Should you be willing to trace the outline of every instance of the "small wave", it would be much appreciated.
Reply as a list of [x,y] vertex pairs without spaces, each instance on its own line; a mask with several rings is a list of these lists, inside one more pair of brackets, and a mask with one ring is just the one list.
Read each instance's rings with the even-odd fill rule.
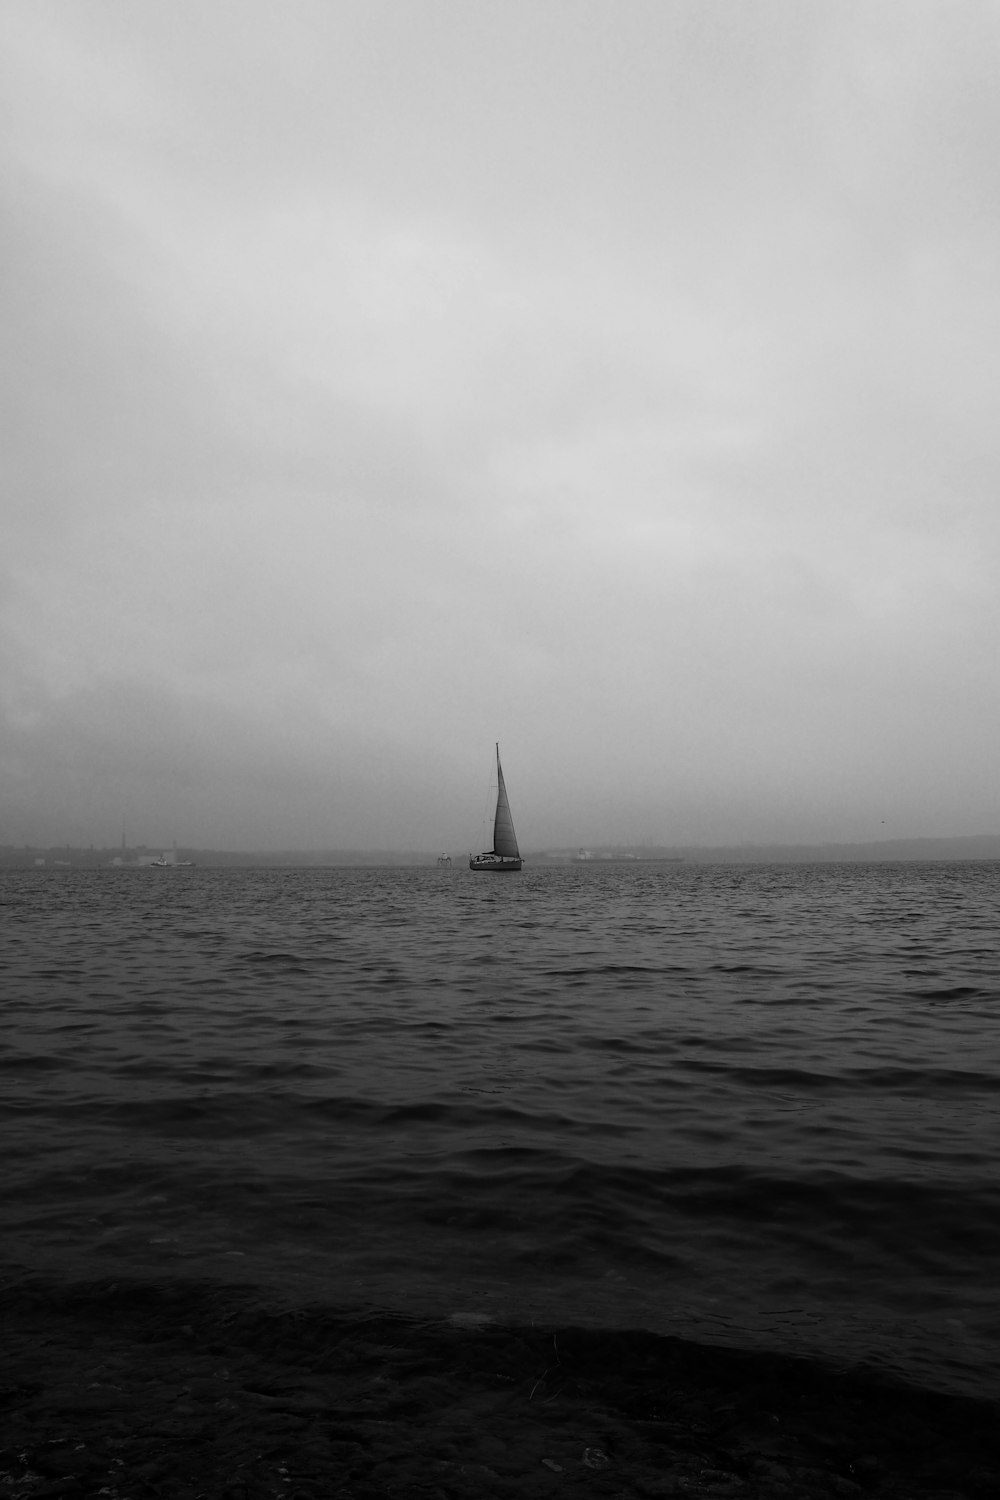
[[911,998],[917,1001],[938,1002],[976,1000],[996,1000],[998,996],[996,991],[991,992],[972,985],[956,985],[922,989],[915,989],[910,992]]

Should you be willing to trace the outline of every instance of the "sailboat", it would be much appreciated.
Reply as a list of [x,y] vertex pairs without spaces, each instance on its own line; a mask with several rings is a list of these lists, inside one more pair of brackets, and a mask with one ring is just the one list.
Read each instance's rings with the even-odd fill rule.
[[469,867],[474,872],[506,873],[520,871],[522,866],[505,786],[497,744],[496,748],[497,768],[497,801],[494,821],[493,846],[491,851],[470,856]]

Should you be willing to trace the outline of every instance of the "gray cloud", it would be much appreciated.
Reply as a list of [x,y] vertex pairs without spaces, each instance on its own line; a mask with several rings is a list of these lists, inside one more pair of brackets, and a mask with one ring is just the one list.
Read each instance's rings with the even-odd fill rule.
[[96,5],[10,4],[0,19],[0,188],[4,203],[0,607],[0,838],[115,840],[123,811],[155,840],[248,846],[475,843],[491,744],[500,736],[522,841],[805,839],[986,831],[997,827],[995,686],[1000,281],[995,12],[926,5],[547,5]]

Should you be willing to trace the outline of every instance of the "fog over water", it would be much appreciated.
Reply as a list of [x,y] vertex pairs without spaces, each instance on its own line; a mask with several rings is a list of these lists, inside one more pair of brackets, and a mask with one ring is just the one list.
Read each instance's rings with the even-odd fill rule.
[[11,0],[0,10],[0,189],[4,226],[0,288],[0,843],[117,844],[125,818],[131,842],[221,848],[466,848],[479,841],[494,743],[499,738],[518,836],[525,848],[615,842],[732,844],[982,834],[1000,830],[996,771],[1000,333],[1000,11],[989,5],[558,0],[497,6],[365,0],[310,4]]

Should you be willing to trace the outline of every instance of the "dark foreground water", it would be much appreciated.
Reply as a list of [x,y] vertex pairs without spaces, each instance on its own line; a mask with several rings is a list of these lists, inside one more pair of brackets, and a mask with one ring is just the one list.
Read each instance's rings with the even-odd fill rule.
[[630,1327],[872,1365],[934,1387],[1000,1394],[1000,864],[736,867],[658,864],[530,870],[508,879],[433,870],[214,871],[197,869],[15,872],[0,876],[0,1278],[189,1280],[262,1283],[292,1304],[373,1305],[474,1323],[484,1318]]

